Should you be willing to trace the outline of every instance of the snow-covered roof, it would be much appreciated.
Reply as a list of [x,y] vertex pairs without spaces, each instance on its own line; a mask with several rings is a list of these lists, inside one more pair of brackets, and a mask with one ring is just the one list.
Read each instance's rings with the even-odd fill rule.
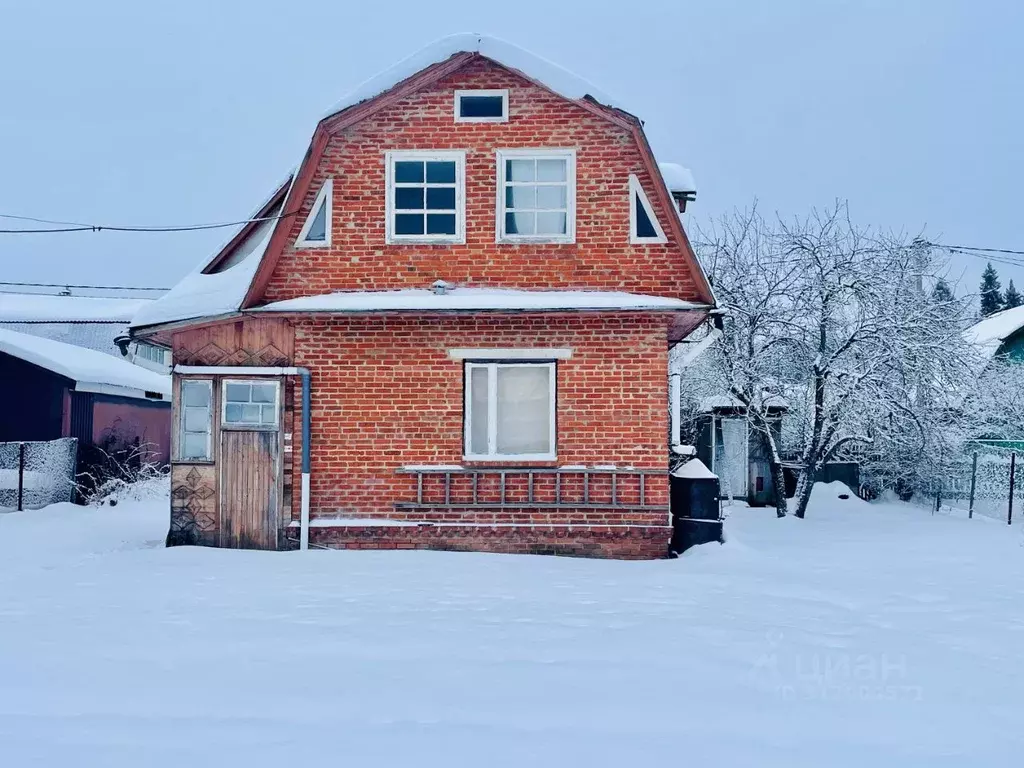
[[75,381],[77,391],[92,391],[138,398],[144,398],[146,392],[157,392],[169,401],[171,394],[171,380],[169,376],[156,373],[97,351],[0,328],[0,351]]
[[272,312],[323,312],[327,313],[417,311],[545,311],[568,310],[681,310],[701,308],[705,306],[679,299],[621,292],[583,291],[536,291],[494,288],[458,287],[439,294],[427,289],[406,289],[387,291],[353,291],[301,297],[271,303],[249,311]]
[[965,336],[970,343],[975,344],[984,355],[988,358],[995,356],[1004,340],[1024,328],[1024,305],[995,313],[981,320],[966,331]]
[[99,322],[66,321],[44,322],[37,321],[17,322],[0,321],[0,329],[5,329],[98,351],[120,359],[124,357],[114,340],[127,334],[128,325],[126,321]]
[[718,476],[706,467],[701,460],[697,458],[693,458],[672,472],[673,476],[681,478],[698,479],[717,479]]
[[1,294],[0,299],[0,322],[129,322],[135,314],[145,306],[152,303],[152,299],[130,299],[22,294]]
[[429,66],[443,61],[460,52],[476,52],[505,66],[519,71],[568,99],[576,100],[589,96],[602,104],[635,114],[616,99],[602,92],[583,78],[547,60],[513,44],[494,37],[473,33],[462,33],[441,38],[359,85],[328,110],[323,117],[327,118],[350,107],[377,96]]
[[157,300],[143,307],[135,315],[131,323],[134,328],[204,317],[210,317],[232,313],[238,310],[271,238],[274,221],[265,221],[258,224],[239,245],[235,253],[239,256],[233,265],[222,271],[204,274],[204,270],[211,261],[208,257],[169,292]]
[[693,175],[691,170],[679,164],[668,162],[659,162],[658,165],[661,173],[670,192],[677,193],[695,193],[697,189]]
[[[730,395],[716,395],[701,398],[698,403],[698,411],[701,413],[709,413],[718,409],[744,408],[745,407],[740,400]],[[764,405],[769,408],[788,408],[788,403],[784,398],[776,396],[771,396],[765,399]]]

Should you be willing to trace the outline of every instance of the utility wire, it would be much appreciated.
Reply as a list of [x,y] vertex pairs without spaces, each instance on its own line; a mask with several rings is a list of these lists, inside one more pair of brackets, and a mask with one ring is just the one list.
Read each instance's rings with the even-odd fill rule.
[[0,285],[6,286],[29,287],[71,289],[117,290],[165,292],[171,289],[165,288],[133,286],[124,286],[69,284],[65,283],[55,284],[27,282],[16,282],[0,281]]
[[975,251],[987,253],[992,253],[1024,256],[1024,250],[1020,250],[993,248],[978,247],[962,245],[952,245],[940,244],[929,242],[925,242],[925,244],[934,247],[950,250],[955,250],[962,253],[965,251]]
[[143,226],[99,225],[5,214],[0,214],[0,218],[43,224],[54,225],[47,228],[10,229],[0,229],[0,234],[29,234],[90,231],[94,232],[107,231],[130,232],[176,232],[205,230],[234,227],[252,223],[278,220],[296,215],[297,211],[274,216],[264,217],[228,222],[173,226]]

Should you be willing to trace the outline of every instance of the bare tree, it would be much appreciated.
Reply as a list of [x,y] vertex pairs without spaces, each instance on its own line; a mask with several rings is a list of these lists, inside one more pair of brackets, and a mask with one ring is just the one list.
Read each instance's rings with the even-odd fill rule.
[[783,496],[782,447],[770,428],[771,404],[784,400],[789,408],[787,418],[795,422],[797,439],[788,461],[797,472],[795,515],[804,517],[815,478],[825,462],[850,457],[879,466],[918,462],[943,449],[951,395],[972,374],[971,351],[962,334],[971,317],[965,300],[934,300],[922,285],[941,268],[926,245],[899,235],[859,229],[850,222],[845,205],[839,204],[801,220],[768,222],[754,211],[728,216],[702,237],[700,252],[727,316],[715,364],[730,393],[746,407],[751,426],[765,436],[775,481],[777,515],[787,514]]

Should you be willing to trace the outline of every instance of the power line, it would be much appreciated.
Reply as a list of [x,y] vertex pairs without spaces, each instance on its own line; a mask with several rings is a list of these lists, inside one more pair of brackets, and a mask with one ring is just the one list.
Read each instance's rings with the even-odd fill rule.
[[52,225],[52,227],[42,228],[0,229],[0,234],[34,234],[49,233],[118,231],[119,232],[177,232],[207,230],[241,226],[247,224],[278,220],[296,215],[297,211],[273,216],[247,219],[238,221],[176,226],[142,226],[102,225],[46,219],[8,214],[0,214],[0,218]]
[[30,282],[18,282],[0,281],[0,285],[7,286],[27,287],[50,288],[58,288],[63,289],[67,288],[99,290],[114,290],[167,292],[168,288],[128,286],[92,285],[59,283],[59,284],[36,283]]
[[926,241],[926,245],[951,250],[955,250],[962,253],[966,250],[969,251],[975,251],[987,253],[992,253],[1024,256],[1024,250],[1019,250],[996,248],[990,248],[961,245],[953,245],[939,244]]

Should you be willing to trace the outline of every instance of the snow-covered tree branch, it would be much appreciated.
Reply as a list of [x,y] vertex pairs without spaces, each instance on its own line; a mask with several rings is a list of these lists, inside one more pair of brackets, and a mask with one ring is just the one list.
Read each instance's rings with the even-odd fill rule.
[[[850,221],[845,205],[839,204],[796,221],[766,221],[756,210],[727,217],[699,237],[700,254],[714,281],[716,293],[726,312],[723,340],[709,362],[718,384],[745,406],[751,426],[765,436],[777,492],[777,514],[786,515],[782,464],[793,466],[798,476],[795,506],[797,517],[805,514],[815,476],[827,461],[851,457],[888,483],[918,472],[951,447],[950,414],[963,412],[955,397],[978,373],[974,352],[962,334],[972,317],[969,302],[929,290],[943,268],[926,245],[897,234],[860,229]],[[794,444],[784,447],[769,428],[769,405],[785,400]]]

